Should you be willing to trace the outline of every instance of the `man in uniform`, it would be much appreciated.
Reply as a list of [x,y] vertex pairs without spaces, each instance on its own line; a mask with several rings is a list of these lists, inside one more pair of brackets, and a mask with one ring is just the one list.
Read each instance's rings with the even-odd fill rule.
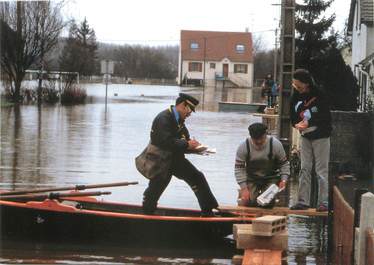
[[150,179],[148,186],[144,193],[143,202],[143,211],[147,214],[153,214],[157,207],[157,203],[161,195],[169,183],[173,175],[185,181],[191,188],[194,192],[198,200],[202,212],[202,216],[214,216],[212,209],[219,207],[217,201],[212,193],[203,173],[198,170],[190,161],[185,158],[185,153],[192,152],[201,144],[198,141],[191,139],[188,131],[184,123],[186,119],[191,115],[192,111],[195,112],[195,107],[198,105],[199,101],[188,94],[180,93],[176,101],[175,106],[171,106],[167,109],[159,113],[153,121],[150,136],[151,140],[151,144],[156,146],[161,149],[171,152],[170,170],[164,174]]

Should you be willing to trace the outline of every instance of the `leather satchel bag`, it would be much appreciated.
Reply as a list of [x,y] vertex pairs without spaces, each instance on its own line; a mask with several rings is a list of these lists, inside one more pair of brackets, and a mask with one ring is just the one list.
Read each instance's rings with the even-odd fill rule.
[[152,179],[158,177],[166,177],[169,173],[172,157],[172,152],[162,149],[150,143],[145,148],[140,155],[135,158],[135,164],[137,169],[142,175],[148,179]]

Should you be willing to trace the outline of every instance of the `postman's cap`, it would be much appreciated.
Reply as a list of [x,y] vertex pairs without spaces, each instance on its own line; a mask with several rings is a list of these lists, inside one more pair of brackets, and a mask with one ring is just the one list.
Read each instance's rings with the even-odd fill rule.
[[179,93],[180,100],[185,102],[191,107],[192,111],[196,112],[195,111],[195,107],[199,104],[199,101],[195,98],[190,95],[183,93]]

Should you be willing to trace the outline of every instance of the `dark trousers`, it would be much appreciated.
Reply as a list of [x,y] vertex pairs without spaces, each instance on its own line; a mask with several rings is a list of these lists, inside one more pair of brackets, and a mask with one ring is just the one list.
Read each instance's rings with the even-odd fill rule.
[[274,107],[276,105],[277,101],[277,96],[276,95],[272,95],[271,98],[271,106]]
[[194,165],[191,162],[184,158],[182,158],[172,162],[171,171],[169,175],[165,177],[154,178],[150,180],[148,186],[143,195],[143,209],[144,213],[148,214],[152,214],[157,207],[157,203],[161,195],[170,182],[172,175],[173,175],[185,181],[191,188],[194,192],[198,200],[200,207],[202,211],[209,211],[214,208],[218,208],[218,204],[213,194],[212,193],[203,173],[196,169]]

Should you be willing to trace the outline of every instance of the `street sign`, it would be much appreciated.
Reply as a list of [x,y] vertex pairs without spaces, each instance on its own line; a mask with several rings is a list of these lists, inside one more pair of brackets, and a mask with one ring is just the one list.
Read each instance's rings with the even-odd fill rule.
[[104,60],[102,60],[101,63],[101,74],[105,75],[104,76],[105,86],[105,113],[107,110],[107,101],[108,87],[108,83],[110,80],[111,76],[114,72],[114,61]]
[[102,60],[101,63],[101,74],[113,74],[114,72],[114,61],[106,60]]

